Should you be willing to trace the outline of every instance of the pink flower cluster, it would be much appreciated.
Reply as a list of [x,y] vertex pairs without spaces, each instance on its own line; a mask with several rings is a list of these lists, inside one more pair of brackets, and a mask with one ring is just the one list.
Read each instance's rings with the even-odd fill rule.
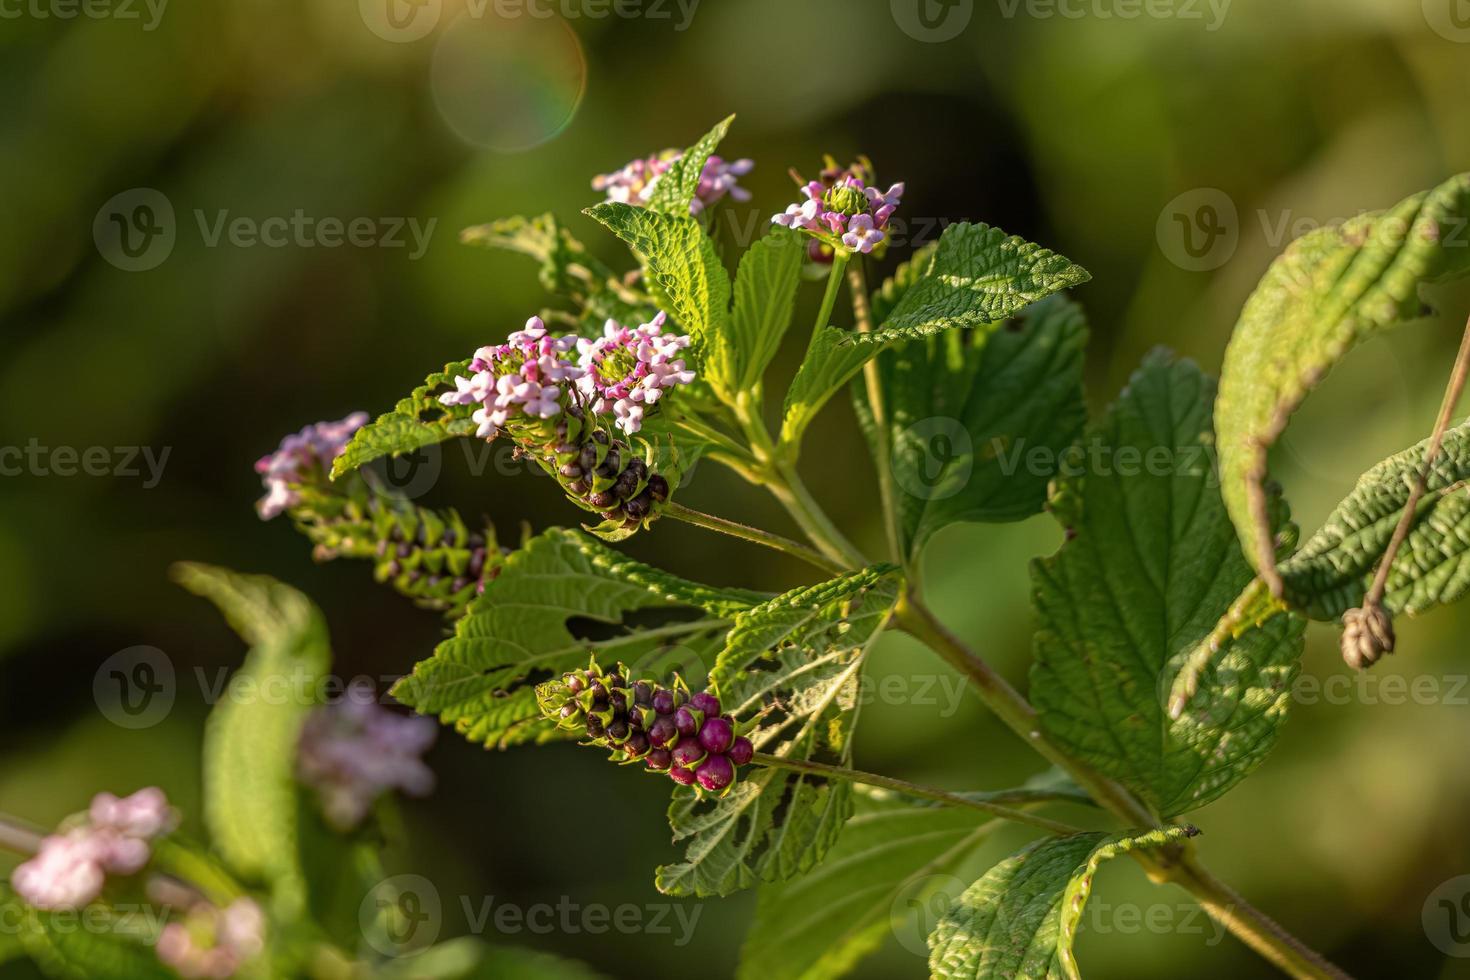
[[[473,376],[454,378],[456,390],[444,393],[439,400],[445,405],[480,405],[471,418],[479,425],[477,436],[494,440],[509,421],[519,416],[542,420],[557,417],[572,398],[586,402],[595,413],[612,413],[619,428],[630,434],[639,431],[646,410],[671,388],[692,382],[695,376],[678,354],[689,345],[689,337],[663,333],[667,316],[661,312],[650,322],[631,329],[607,320],[602,338],[551,337],[540,317],[531,317],[524,329],[511,334],[504,345],[480,347],[469,366]],[[569,359],[575,349],[578,360]]]
[[655,404],[665,391],[694,381],[695,373],[687,368],[679,353],[689,346],[690,337],[662,333],[668,316],[661,311],[651,322],[630,328],[608,319],[602,338],[577,340],[577,344],[584,373],[578,384],[591,401],[593,412],[612,412],[620,429],[629,434],[639,432],[647,406]]
[[163,791],[152,786],[123,799],[104,792],[93,799],[86,824],[44,838],[36,855],[13,870],[11,881],[18,895],[30,905],[44,909],[68,909],[84,906],[98,897],[108,874],[128,876],[140,872],[152,856],[151,841],[172,829],[176,819]]
[[164,927],[154,948],[159,959],[186,980],[227,980],[235,975],[243,964],[258,955],[264,947],[265,917],[257,902],[241,897],[222,909],[208,903],[201,903],[193,907],[182,922],[171,922]]
[[[594,190],[606,193],[608,201],[643,207],[651,200],[656,183],[683,155],[682,151],[667,150],[650,158],[634,160],[616,172],[596,176],[591,184]],[[729,162],[718,156],[710,156],[705,165],[690,209],[692,215],[697,215],[726,196],[742,202],[750,199],[750,192],[738,186],[738,178],[750,172],[755,164],[747,158]]]
[[862,177],[848,169],[829,182],[811,181],[801,188],[806,200],[789,206],[784,213],[773,216],[772,223],[812,234],[834,247],[839,244],[849,251],[867,254],[887,240],[888,223],[900,204],[905,188],[903,183],[895,183],[885,192],[867,185]]
[[303,728],[298,755],[298,774],[302,782],[317,792],[328,822],[340,830],[349,831],[361,824],[380,795],[394,788],[412,796],[425,796],[434,789],[434,774],[420,757],[433,745],[439,728],[431,718],[396,714],[380,705],[371,684],[355,684],[338,700],[313,711]]
[[366,413],[356,412],[336,422],[321,422],[305,427],[298,433],[286,436],[276,451],[260,459],[255,465],[256,472],[260,474],[268,494],[256,503],[261,519],[269,520],[297,503],[300,497],[293,488],[314,476],[324,476],[332,461],[341,453],[356,431],[369,421]]

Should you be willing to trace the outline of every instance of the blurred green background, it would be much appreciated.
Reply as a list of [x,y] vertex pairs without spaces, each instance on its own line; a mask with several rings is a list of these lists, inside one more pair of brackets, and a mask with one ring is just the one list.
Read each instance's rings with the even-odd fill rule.
[[[928,0],[648,0],[615,17],[597,0],[556,0],[545,19],[516,4],[386,0],[183,0],[64,19],[62,2],[26,0],[0,12],[0,446],[105,447],[168,449],[162,475],[0,477],[0,809],[49,824],[95,793],[157,783],[196,815],[205,684],[242,652],[211,609],[168,584],[167,565],[183,557],[274,575],[310,593],[326,610],[342,675],[397,676],[433,649],[442,623],[378,590],[358,564],[316,565],[286,522],[259,523],[252,463],[287,431],[358,408],[382,412],[433,368],[513,329],[544,302],[530,264],[458,244],[458,229],[501,216],[554,210],[603,257],[626,264],[620,247],[577,212],[595,200],[590,177],[661,147],[686,145],[726,113],[739,113],[726,155],[754,157],[753,204],[727,208],[725,237],[751,233],[794,197],[787,166],[816,171],[820,153],[871,155],[883,180],[906,179],[912,233],[932,238],[942,220],[979,219],[1061,251],[1095,274],[1078,295],[1093,320],[1088,397],[1105,405],[1147,349],[1165,343],[1214,371],[1240,306],[1274,254],[1307,227],[1389,204],[1470,166],[1470,8],[1461,0],[1158,0],[1146,9],[1127,0],[977,0],[946,7]],[[1424,902],[1442,882],[1470,872],[1469,686],[1465,607],[1400,625],[1400,649],[1363,684],[1304,693],[1272,757],[1229,797],[1194,814],[1207,862],[1263,908],[1360,977],[1470,976],[1425,935]],[[430,760],[442,778],[437,796],[405,805],[409,839],[389,856],[394,870],[427,874],[446,898],[445,936],[468,929],[457,896],[517,903],[658,903],[651,868],[673,855],[664,818],[668,784],[632,776],[573,746],[487,755],[446,731]],[[1273,463],[1305,528],[1313,528],[1364,467],[1428,433],[1470,291],[1439,293],[1442,315],[1355,353],[1295,420]],[[1267,977],[1262,961],[1191,916],[1185,892],[1151,887],[1129,861],[1106,870],[1079,946],[1090,977]],[[934,541],[926,563],[936,609],[1007,674],[1024,683],[1032,625],[1025,563],[1060,543],[1053,521],[1041,516],[1018,526],[955,528]],[[1037,770],[1037,760],[968,696],[952,708],[938,686],[938,705],[895,697],[866,707],[857,758],[862,767],[953,788],[1006,787]],[[521,934],[504,939],[580,957],[611,977],[728,976],[754,902],[748,895],[704,903],[689,946],[662,935]],[[580,516],[525,474],[480,473],[453,443],[423,501],[489,514],[508,536]],[[867,545],[881,542],[870,472],[847,405],[833,403],[812,431],[803,468],[815,492]],[[627,548],[674,571],[721,583],[784,589],[806,580],[799,565],[668,521]],[[175,709],[156,727],[128,732],[108,722],[93,699],[93,675],[111,654],[143,643],[166,652],[180,683]],[[430,234],[421,250],[405,228],[398,247],[242,244],[212,235],[220,219],[367,219],[379,235],[410,218]],[[791,532],[776,506],[712,466],[703,466],[684,499],[693,506]],[[131,214],[161,198],[173,213],[171,250],[158,238],[138,259],[121,252],[110,214]],[[889,637],[871,671],[909,686],[954,678],[917,643]],[[904,924],[858,976],[923,976]],[[1331,629],[1312,628],[1304,676],[1346,680]],[[775,370],[778,393],[806,342],[799,326]],[[1005,836],[976,858],[976,871],[1017,843]],[[804,291],[798,325],[814,316],[820,288]]]

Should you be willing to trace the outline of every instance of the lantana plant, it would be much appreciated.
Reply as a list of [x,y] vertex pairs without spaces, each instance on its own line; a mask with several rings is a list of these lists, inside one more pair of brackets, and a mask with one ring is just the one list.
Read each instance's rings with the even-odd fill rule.
[[[655,871],[655,886],[669,896],[722,896],[754,888],[757,910],[736,971],[739,977],[837,977],[875,946],[900,898],[933,908],[912,884],[945,880],[999,827],[1023,827],[1036,837],[948,900],[926,929],[932,977],[1077,977],[1073,944],[1100,864],[1126,853],[1157,883],[1183,886],[1213,918],[1283,973],[1304,978],[1346,975],[1205,868],[1189,813],[1225,795],[1265,761],[1288,715],[1307,621],[1339,624],[1347,664],[1365,670],[1395,647],[1393,621],[1459,598],[1470,539],[1470,425],[1449,425],[1470,365],[1470,329],[1430,437],[1368,471],[1317,532],[1302,535],[1269,477],[1268,451],[1315,384],[1361,341],[1422,313],[1421,286],[1470,272],[1447,232],[1470,214],[1470,174],[1390,208],[1307,234],[1274,263],[1243,311],[1217,382],[1192,363],[1155,350],[1105,411],[1090,418],[1081,391],[1087,320],[1070,296],[1090,275],[1065,257],[981,223],[955,223],[872,288],[869,265],[885,253],[906,185],[876,181],[872,162],[825,162],[816,181],[797,177],[799,202],[774,208],[765,234],[728,266],[710,215],[747,195],[733,181],[752,167],[715,157],[730,119],[684,151],[658,154],[593,182],[609,198],[584,212],[630,247],[631,268],[616,270],[594,257],[555,215],[508,219],[466,230],[464,241],[532,256],[551,300],[522,325],[487,330],[485,347],[436,371],[386,414],[309,427],[261,463],[263,516],[286,514],[322,557],[370,560],[380,580],[451,619],[454,633],[392,690],[396,699],[489,749],[580,743],[673,783],[669,822],[683,855]],[[1035,777],[1022,787],[951,792],[860,769],[852,746],[871,649],[887,631],[904,631],[932,650],[1038,758]],[[1058,523],[1059,550],[1031,564],[1036,627],[1026,695],[951,630],[929,606],[920,573],[925,544],[949,525],[1018,521],[1046,512]],[[539,469],[581,527],[549,527],[510,546],[449,510],[428,510],[373,479],[367,464],[453,439],[507,440]],[[626,558],[613,545],[677,519],[783,553],[811,569],[811,583],[774,595],[757,580],[711,586]],[[830,518],[800,477],[804,437],[815,415],[846,391],[875,463],[849,480],[873,488],[883,523],[882,549]],[[722,472],[776,498],[801,539],[692,509],[677,498],[694,462],[702,480]],[[767,403],[767,370],[791,327],[799,291],[814,271],[827,280],[801,363],[779,406]],[[412,759],[424,736],[398,719],[384,731],[407,752],[377,782],[411,791],[425,786]],[[339,828],[362,815],[363,802],[308,753],[299,773],[328,781],[323,798]],[[306,888],[256,851],[243,866],[287,875],[272,907]],[[219,841],[259,847],[270,828],[238,824]],[[213,934],[225,936],[228,905],[215,901]]]

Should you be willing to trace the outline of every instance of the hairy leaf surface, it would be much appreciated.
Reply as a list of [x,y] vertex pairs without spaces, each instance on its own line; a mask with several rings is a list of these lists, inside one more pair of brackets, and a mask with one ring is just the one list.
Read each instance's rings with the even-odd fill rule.
[[707,162],[727,134],[735,116],[731,115],[720,122],[697,142],[686,150],[655,183],[648,204],[649,209],[671,215],[688,216]]
[[[725,712],[742,722],[759,715],[762,721],[749,735],[757,751],[786,758],[843,764],[850,760],[852,727],[857,713],[857,680],[863,660],[897,599],[901,578],[890,566],[874,567],[780,596],[739,614],[710,679]],[[662,893],[678,895],[724,895],[766,881],[780,881],[808,871],[824,857],[853,809],[850,783],[754,765],[743,772],[726,797],[699,800],[686,790],[677,790],[669,814],[676,841],[687,841],[684,862],[659,868],[656,883]]]
[[1336,363],[1361,341],[1422,314],[1421,285],[1470,273],[1470,251],[1463,233],[1470,210],[1470,173],[1409,198],[1387,211],[1359,216],[1344,223],[1317,229],[1294,241],[1272,265],[1242,311],[1224,358],[1216,416],[1224,497],[1249,559],[1278,596],[1282,590],[1266,496],[1267,454],[1302,401]]
[[1062,481],[1052,505],[1071,538],[1055,556],[1032,563],[1033,594],[1039,618],[1031,696],[1046,734],[1062,748],[1130,787],[1164,816],[1187,811],[1221,795],[1263,761],[1284,721],[1301,646],[1302,623],[1296,617],[1275,617],[1228,640],[1179,720],[1166,714],[1167,690],[1177,664],[1209,633],[1252,576],[1215,485],[1208,451],[1213,384],[1194,366],[1157,353],[1150,356],[1106,416],[1085,438],[1085,471]]
[[750,390],[758,385],[766,368],[774,357],[791,322],[802,267],[806,254],[805,242],[797,233],[781,228],[774,228],[747,251],[740,261],[734,289],[735,295],[732,325],[733,349],[738,361],[737,386],[739,390]]
[[1050,980],[1077,980],[1079,973],[1072,949],[1097,870],[1103,862],[1136,849],[1162,847],[1190,836],[1194,832],[1183,827],[1149,832],[1134,831],[1120,834],[1087,833],[1061,838],[1044,838],[996,865],[972,885],[942,917],[930,939],[930,976],[944,980],[985,980],[1020,977]]
[[[542,719],[534,695],[535,684],[587,663],[589,655],[632,663],[645,658],[679,659],[675,646],[688,650],[729,629],[729,618],[765,599],[761,594],[700,586],[631,560],[576,531],[552,529],[534,538],[509,558],[456,626],[455,634],[394,687],[394,696],[422,713],[435,715],[472,741],[496,747],[557,737],[555,727]],[[574,618],[617,627],[629,613],[654,607],[704,610],[706,618],[674,622],[653,629],[632,629],[595,640],[575,636],[567,625]]]

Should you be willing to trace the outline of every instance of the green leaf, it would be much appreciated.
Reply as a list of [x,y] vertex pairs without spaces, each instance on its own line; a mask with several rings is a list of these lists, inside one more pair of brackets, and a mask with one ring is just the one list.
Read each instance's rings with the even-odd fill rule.
[[[785,594],[739,614],[710,679],[726,713],[741,721],[761,718],[749,736],[758,751],[786,758],[847,765],[851,755],[851,731],[857,715],[857,681],[866,654],[876,640],[898,596],[901,578],[891,566],[874,566],[840,578]],[[659,868],[656,880],[658,890],[671,895],[725,895],[761,881],[780,881],[809,871],[831,847],[852,809],[851,784],[758,765],[746,771],[725,797],[698,799],[686,790],[676,791],[669,815],[675,841],[688,841],[684,862]]]
[[655,183],[648,205],[649,209],[671,215],[688,217],[705,167],[710,157],[724,138],[735,117],[731,115],[719,123],[696,143],[685,151]]
[[958,223],[947,227],[924,274],[913,283],[887,317],[880,321],[878,339],[908,339],[956,328],[969,328],[1003,320],[1046,296],[1088,281],[1091,275],[1065,257],[984,224]]
[[235,631],[252,647],[208,719],[204,747],[204,817],[214,845],[231,870],[243,879],[266,884],[289,911],[305,900],[305,885],[297,848],[299,793],[294,773],[299,733],[331,662],[326,624],[317,608],[298,591],[264,576],[248,576],[211,566],[183,562],[174,568],[174,579],[186,589],[215,603]]
[[1135,831],[1118,834],[1087,833],[1040,840],[994,866],[971,886],[943,916],[930,939],[930,976],[944,980],[989,980],[993,978],[1077,979],[1079,973],[1072,948],[1097,870],[1103,862],[1137,849],[1165,847],[1197,833],[1190,827],[1145,832]]
[[[1427,440],[1383,461],[1362,476],[1354,489],[1334,510],[1321,528],[1280,568],[1288,604],[1314,619],[1336,620],[1349,609],[1360,606],[1419,475],[1429,446]],[[1470,471],[1470,422],[1446,431],[1441,452],[1432,467],[1409,535],[1397,553],[1387,581],[1384,604],[1391,612],[1416,615],[1460,598],[1470,586]]]
[[[922,901],[921,889],[929,878],[950,874],[975,847],[1005,824],[972,811],[913,800],[890,792],[863,786],[855,787],[855,812],[828,856],[809,873],[791,881],[760,886],[756,917],[743,945],[738,978],[745,980],[782,976],[812,980],[840,977],[881,944],[893,927],[894,904],[905,897]],[[1072,787],[1027,787],[1018,790],[966,795],[1006,804],[1033,804],[1055,800],[1088,803],[1087,795]]]
[[689,215],[672,215],[620,203],[603,203],[585,211],[628,244],[643,263],[648,279],[669,304],[668,312],[691,337],[700,375],[721,398],[730,399],[738,392],[738,378],[730,322],[731,283],[706,231]]
[[760,384],[763,373],[778,351],[783,338],[790,325],[806,251],[805,240],[792,230],[774,228],[744,254],[738,268],[734,289],[735,299],[731,325],[732,345],[738,363],[736,376],[738,389],[751,390]]
[[[535,684],[587,663],[589,654],[633,663],[640,658],[656,658],[670,646],[695,647],[728,628],[730,617],[766,598],[760,594],[697,585],[626,558],[579,532],[551,528],[511,555],[455,628],[455,634],[394,687],[394,696],[424,714],[434,714],[472,741],[498,747],[559,737],[553,724],[542,719],[534,697]],[[705,619],[672,622],[659,628],[616,632],[596,641],[572,635],[567,623],[575,617],[617,627],[627,614],[645,608],[682,608],[707,612]]]
[[[888,422],[888,441],[897,492],[903,553],[914,557],[933,533],[955,522],[1003,522],[1024,519],[1043,509],[1049,483],[1087,421],[1081,378],[1088,330],[1081,307],[1057,295],[1037,304],[994,334],[955,331],[910,342],[883,353],[877,361]],[[872,441],[873,422],[864,386],[854,382],[853,389],[859,417]]]
[[437,398],[455,378],[469,374],[469,359],[446,365],[442,371],[431,375],[407,397],[399,401],[394,409],[359,429],[333,463],[332,478],[337,479],[381,457],[401,455],[454,438],[473,434],[479,426],[470,419],[475,406],[444,406]]
[[807,426],[829,399],[871,359],[895,342],[925,337],[956,328],[991,328],[1044,297],[1089,280],[1090,274],[1061,256],[986,225],[962,223],[949,226],[933,250],[923,250],[876,294],[874,313],[891,310],[873,333],[863,334],[827,326],[817,335],[788,392],[783,415],[781,444],[788,447],[798,446]]
[[939,245],[937,241],[919,248],[904,262],[870,295],[871,311],[875,323],[881,324],[887,321],[909,290],[929,272]]
[[581,963],[552,954],[513,946],[487,944],[475,937],[463,937],[439,944],[412,956],[390,961],[373,975],[380,980],[598,980],[602,975]]
[[1198,807],[1222,794],[1262,762],[1284,721],[1301,648],[1303,623],[1294,617],[1275,617],[1228,640],[1200,687],[1177,721],[1166,714],[1167,689],[1177,666],[1211,630],[1252,576],[1216,489],[1208,453],[1213,385],[1194,365],[1157,353],[1149,356],[1116,403],[1085,440],[1084,471],[1061,482],[1053,507],[1071,539],[1053,557],[1032,563],[1033,593],[1040,621],[1030,690],[1044,733],[1062,749],[1130,787],[1160,813],[1170,815]]
[[1462,235],[1470,208],[1470,173],[1410,197],[1386,212],[1367,214],[1310,232],[1297,240],[1274,262],[1243,309],[1224,358],[1216,417],[1224,497],[1249,559],[1278,596],[1283,586],[1276,569],[1276,546],[1266,506],[1267,452],[1284,430],[1292,413],[1338,361],[1363,340],[1423,314],[1420,285],[1470,274],[1470,250]]
[[97,980],[101,978],[127,978],[133,980],[176,980],[174,973],[163,966],[152,947],[156,939],[154,924],[138,911],[118,911],[96,902],[82,911],[50,912],[28,907],[5,886],[0,884],[0,962],[27,955],[46,976],[71,980]]

